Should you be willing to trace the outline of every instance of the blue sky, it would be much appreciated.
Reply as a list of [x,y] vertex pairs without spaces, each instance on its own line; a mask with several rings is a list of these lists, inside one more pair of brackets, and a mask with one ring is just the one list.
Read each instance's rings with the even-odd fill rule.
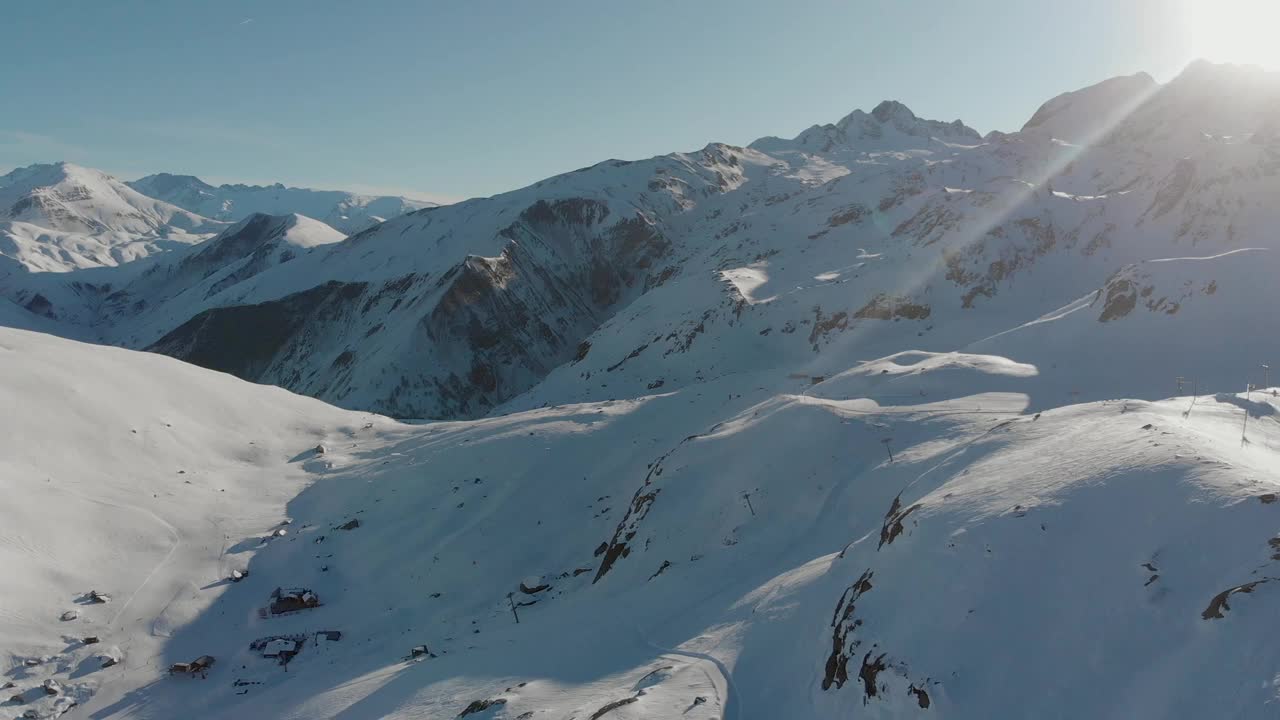
[[142,2],[89,0],[6,4],[0,67],[0,169],[64,158],[130,178],[156,171],[191,173],[211,181],[282,182],[303,186],[416,193],[447,198],[494,194],[608,158],[634,159],[721,141],[742,145],[762,135],[790,135],[892,97],[926,118],[963,120],[980,131],[1017,129],[1050,96],[1120,74],[1146,70],[1164,82],[1194,57],[1188,33],[1173,0],[862,1],[580,0],[429,2],[386,1]]

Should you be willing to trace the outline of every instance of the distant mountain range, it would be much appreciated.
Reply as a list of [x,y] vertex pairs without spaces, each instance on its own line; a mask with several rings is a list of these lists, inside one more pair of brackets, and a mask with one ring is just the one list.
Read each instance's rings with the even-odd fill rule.
[[353,234],[394,216],[437,205],[433,203],[396,196],[372,196],[345,192],[289,187],[279,184],[259,186],[241,184],[213,186],[193,176],[159,173],[126,184],[145,195],[159,199],[203,216],[222,221],[237,221],[256,213],[276,215],[296,213],[316,219],[346,234]]

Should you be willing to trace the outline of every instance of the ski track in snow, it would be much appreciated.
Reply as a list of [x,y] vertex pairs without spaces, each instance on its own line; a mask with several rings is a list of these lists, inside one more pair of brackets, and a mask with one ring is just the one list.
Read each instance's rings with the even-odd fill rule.
[[137,513],[145,516],[153,520],[164,528],[170,535],[172,542],[164,558],[157,562],[141,583],[130,593],[128,598],[115,613],[107,625],[115,629],[120,618],[128,609],[138,595],[150,582],[155,575],[171,560],[181,544],[181,536],[177,529],[171,524],[150,510],[133,504],[115,502],[99,498],[92,497],[68,487],[58,486],[57,489],[86,501],[105,506]]
[[[702,661],[702,669],[716,690],[718,703],[721,708],[721,720],[740,720],[738,695],[733,678],[733,674],[722,661],[710,654],[676,648],[669,648],[654,643],[637,628],[632,628],[644,645],[663,654]],[[714,675],[706,669],[707,664],[712,668]]]

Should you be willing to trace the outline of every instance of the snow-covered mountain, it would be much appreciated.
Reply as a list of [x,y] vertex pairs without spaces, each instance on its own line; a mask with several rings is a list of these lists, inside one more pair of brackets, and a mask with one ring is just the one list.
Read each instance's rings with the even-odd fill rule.
[[[1115,342],[1119,363],[1146,356],[1153,346],[1121,328],[1138,321],[1132,316],[1086,325],[1050,321],[1102,292],[1128,267],[1183,256],[1205,260],[1181,265],[1194,292],[1167,286],[1149,304],[1165,314],[1203,305],[1206,318],[1234,307],[1256,315],[1267,306],[1246,301],[1253,288],[1228,273],[1243,265],[1267,268],[1272,261],[1270,195],[1280,190],[1273,167],[1280,141],[1271,133],[1279,96],[1274,75],[1254,69],[1196,64],[1165,86],[1139,74],[1053,98],[1019,133],[978,135],[962,124],[923,120],[893,101],[788,139],[768,138],[744,147],[721,145],[634,162],[609,161],[495,197],[409,213],[238,283],[235,302],[219,302],[190,317],[140,324],[132,318],[75,310],[103,340],[159,350],[346,406],[408,417],[470,417],[569,401],[594,401],[686,386],[724,375],[787,366],[819,377],[842,371],[851,360],[908,351],[955,352],[1027,325],[1014,335],[1061,334],[1060,344]],[[1170,387],[1162,368],[1217,384],[1239,380],[1208,344],[1176,354],[1156,352],[1158,365],[1113,374],[1128,394],[1157,398]],[[1236,340],[1258,358],[1271,348],[1270,338],[1262,335]],[[1179,317],[1170,317],[1165,333],[1193,332]],[[1096,377],[1079,392],[1108,397]],[[237,330],[248,322],[262,329],[251,338]],[[1226,253],[1256,247],[1246,261]]]
[[[495,197],[411,212],[283,263],[257,262],[251,272],[230,273],[235,292],[188,291],[180,303],[170,304],[187,282],[120,281],[100,272],[28,279],[4,294],[25,307],[39,294],[41,315],[63,319],[66,334],[163,352],[349,407],[408,417],[476,417],[496,411],[639,395],[721,376],[787,366],[819,377],[842,371],[851,360],[911,350],[946,352],[1052,335],[1056,344],[1120,343],[1111,353],[1126,363],[1154,352],[1150,365],[1081,383],[1080,393],[1162,396],[1172,375],[1199,374],[1214,384],[1239,381],[1208,343],[1181,353],[1157,352],[1126,314],[1080,325],[1076,311],[1117,289],[1116,278],[1158,260],[1202,258],[1174,265],[1190,274],[1142,302],[1166,315],[1201,307],[1207,319],[1226,310],[1263,314],[1267,305],[1248,301],[1254,288],[1231,273],[1271,266],[1271,195],[1280,190],[1274,167],[1280,148],[1276,127],[1280,82],[1262,70],[1197,63],[1163,86],[1143,74],[1111,80],[1047,101],[1020,132],[979,135],[961,123],[924,120],[891,101],[789,139],[765,138],[744,148],[719,144],[636,162],[609,161]],[[1173,316],[1153,319],[1157,336],[1201,331]],[[1256,358],[1271,350],[1268,336],[1232,339]],[[148,274],[178,278],[178,254]],[[1216,337],[1224,327],[1209,320],[1203,331]],[[1228,254],[1253,247],[1246,259]],[[1154,293],[1154,281],[1134,291]]]
[[[0,285],[0,324],[153,350],[345,406],[347,410],[160,356],[0,327],[0,407],[1,468],[0,565],[0,681],[13,696],[0,718],[73,712],[92,718],[463,718],[469,720],[712,718],[1270,717],[1280,694],[1276,643],[1279,400],[1266,364],[1280,356],[1273,320],[1279,154],[1280,79],[1261,70],[1196,63],[1166,85],[1139,74],[1054,97],[1019,132],[979,135],[961,123],[924,120],[894,101],[787,138],[589,167],[491,198],[411,212],[347,237],[301,215],[251,215],[212,238],[127,264],[15,275]],[[167,669],[207,654],[207,683]],[[447,420],[402,423],[383,415]]]
[[116,337],[108,334],[118,326],[153,338],[208,308],[243,303],[243,284],[260,273],[308,255],[320,247],[343,240],[345,236],[321,222],[298,215],[272,216],[257,214],[226,228],[221,233],[200,243],[180,247],[147,258],[147,262],[99,269],[75,275],[70,282],[58,282],[60,276],[28,274],[11,277],[6,288],[11,301],[46,319],[57,323],[45,327],[81,329],[81,334],[71,336],[136,345],[141,341],[137,335]]
[[144,195],[100,171],[63,162],[20,168],[0,177],[0,279],[13,272],[67,272],[73,270],[125,264],[182,245],[198,242],[226,225]]
[[346,192],[287,187],[279,183],[267,186],[236,184],[211,185],[194,176],[159,173],[129,182],[130,187],[148,196],[160,199],[204,216],[225,221],[238,221],[256,213],[275,215],[299,214],[317,219],[347,234],[358,232],[389,218],[427,207],[435,207],[435,203],[398,196],[372,196]]
[[868,113],[857,109],[834,124],[812,126],[793,139],[789,140],[773,137],[762,138],[752,143],[751,148],[765,152],[801,149],[806,151],[827,154],[840,151],[896,150],[935,142],[944,143],[981,144],[981,135],[958,120],[948,123],[917,118],[908,107],[897,101],[884,101]]
[[157,233],[173,228],[195,232],[207,229],[210,224],[207,218],[138,192],[113,177],[99,171],[64,162],[54,164],[34,165],[17,169],[0,178],[0,217],[7,221],[33,224],[58,231],[85,233],[119,232],[140,234]]
[[[211,306],[241,302],[233,291],[239,283],[263,271],[346,237],[325,223],[297,214],[273,216],[255,213],[234,224],[210,219],[143,195],[103,172],[65,163],[24,167],[1,178],[0,200],[14,202],[6,215],[15,219],[0,222],[0,296],[6,300],[1,324],[23,328],[36,328],[84,339],[138,345],[141,329],[159,324],[149,336],[151,340]],[[115,336],[116,324],[126,324],[133,335]]]

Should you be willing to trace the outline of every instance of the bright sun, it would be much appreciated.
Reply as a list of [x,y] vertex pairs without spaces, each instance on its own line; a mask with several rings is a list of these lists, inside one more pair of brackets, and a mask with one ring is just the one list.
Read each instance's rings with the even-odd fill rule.
[[1271,70],[1280,70],[1280,0],[1184,0],[1184,15],[1190,40],[1193,57],[1219,62],[1260,65]]

